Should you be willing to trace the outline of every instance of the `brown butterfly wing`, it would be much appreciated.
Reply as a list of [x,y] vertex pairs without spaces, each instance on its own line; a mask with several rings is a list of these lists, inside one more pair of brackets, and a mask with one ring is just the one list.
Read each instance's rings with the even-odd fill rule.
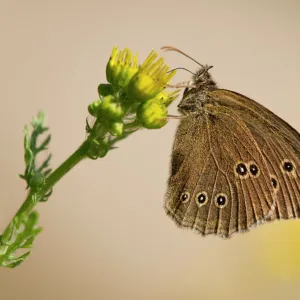
[[[229,237],[234,233],[248,230],[254,225],[263,222],[272,210],[276,199],[266,161],[250,131],[241,118],[232,116],[230,108],[219,106],[207,106],[204,114],[189,115],[180,122],[175,138],[171,163],[171,170],[165,204],[166,211],[176,222],[180,226],[194,229],[204,235],[215,234],[225,237]],[[258,175],[252,176],[249,172],[244,176],[240,176],[236,170],[239,163],[245,166],[251,163],[258,167]],[[199,195],[206,196],[206,201],[199,203]],[[188,200],[182,195],[189,195]]]
[[244,96],[230,91],[220,90],[216,90],[210,94],[215,101],[219,101],[228,108],[234,110],[234,114],[242,118],[257,142],[267,162],[272,182],[276,190],[277,198],[275,209],[267,220],[300,218],[300,176],[299,172],[300,162],[300,136],[298,132],[288,124],[276,115],[258,103]]

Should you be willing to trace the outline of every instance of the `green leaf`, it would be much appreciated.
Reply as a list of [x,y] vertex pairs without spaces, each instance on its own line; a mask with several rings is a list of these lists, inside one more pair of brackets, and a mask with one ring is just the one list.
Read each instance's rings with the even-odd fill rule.
[[[39,172],[41,172],[45,169],[49,167],[49,163],[52,157],[52,156],[50,153],[47,158],[45,160],[37,170]],[[46,172],[49,170],[44,171]]]
[[45,150],[47,150],[47,148],[46,148],[50,142],[51,138],[51,137],[50,133],[46,138],[41,144],[38,148],[37,151],[39,152]]
[[37,211],[33,211],[28,217],[26,221],[26,228],[30,228],[30,229],[34,227],[37,223],[38,222],[38,218],[39,216]]
[[9,225],[4,232],[1,237],[1,244],[3,245],[7,245],[12,238],[14,229],[15,229],[15,225],[13,222],[9,224]]
[[14,255],[17,250],[32,248],[32,246],[36,236],[42,231],[42,228],[37,226],[38,220],[38,215],[37,211],[33,211],[28,215],[22,215],[18,217],[15,217],[1,237],[0,250],[0,266],[6,267],[13,268],[21,264],[29,255],[30,251],[24,253],[19,255]]
[[30,147],[31,143],[31,139],[30,139],[28,126],[26,125],[24,129],[24,145],[25,157],[25,161],[26,165],[30,165],[32,163],[34,156],[32,151]]
[[27,252],[20,256],[16,258],[13,257],[4,263],[2,266],[10,268],[14,268],[18,266],[30,255],[30,251]]
[[19,177],[25,180],[27,184],[27,188],[38,189],[42,187],[45,182],[45,178],[51,173],[51,169],[49,168],[51,157],[50,153],[45,160],[38,164],[37,159],[37,155],[41,152],[47,150],[48,147],[51,140],[51,135],[49,134],[44,138],[40,144],[38,144],[38,141],[41,137],[48,129],[48,128],[44,126],[45,118],[45,112],[39,112],[37,116],[32,119],[31,124],[32,128],[31,133],[27,124],[24,129],[24,156],[26,165],[24,174],[20,174]]

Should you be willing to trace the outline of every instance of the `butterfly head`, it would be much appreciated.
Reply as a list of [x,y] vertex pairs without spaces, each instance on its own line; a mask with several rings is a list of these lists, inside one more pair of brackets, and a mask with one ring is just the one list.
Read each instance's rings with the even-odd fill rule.
[[214,66],[205,65],[197,70],[192,79],[192,85],[195,86],[195,90],[199,92],[199,91],[204,90],[208,90],[216,88],[216,84],[214,80],[212,78],[209,72],[209,70]]
[[182,114],[187,115],[193,113],[198,113],[202,111],[204,106],[208,101],[207,92],[216,89],[217,87],[215,82],[208,71],[214,66],[204,65],[200,63],[190,56],[185,53],[179,49],[171,46],[165,46],[160,49],[167,51],[174,51],[179,53],[185,56],[193,61],[199,65],[200,67],[195,74],[188,70],[184,68],[176,68],[179,69],[184,69],[188,71],[193,74],[192,80],[190,81],[183,94],[183,97],[178,106],[178,109]]
[[216,82],[212,78],[208,71],[213,67],[206,65],[198,69],[196,73],[193,75],[192,79],[189,83],[189,87],[185,88],[183,95],[183,97],[178,106],[179,111],[183,114],[187,115],[193,113],[198,113],[203,110],[204,105],[208,102],[207,92],[213,90],[217,88]]

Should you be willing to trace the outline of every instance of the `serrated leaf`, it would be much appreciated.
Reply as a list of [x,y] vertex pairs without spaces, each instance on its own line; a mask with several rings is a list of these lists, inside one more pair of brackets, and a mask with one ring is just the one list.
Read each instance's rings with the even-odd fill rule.
[[8,246],[6,245],[0,245],[0,259],[2,255],[3,257],[7,252]]
[[34,240],[37,234],[35,234],[33,235],[27,238],[29,239],[25,240],[24,240],[22,244],[20,244],[20,247],[23,248],[31,248]]
[[[49,162],[52,157],[52,156],[50,153],[47,158],[45,160],[37,170],[39,172],[41,172],[49,166]],[[45,176],[45,173],[44,174]]]
[[10,268],[14,268],[18,266],[30,255],[31,251],[29,251],[20,256],[15,258],[13,258],[9,260],[4,262],[3,265],[4,266]]
[[[49,175],[51,171],[49,167],[51,157],[50,153],[45,160],[38,167],[37,158],[37,154],[47,149],[51,140],[51,136],[52,135],[48,134],[38,147],[38,140],[43,133],[49,129],[44,126],[45,116],[45,112],[39,112],[37,116],[33,118],[31,122],[32,128],[31,135],[28,126],[25,126],[24,133],[24,145],[25,155],[24,153],[26,167],[24,174],[18,175],[27,182],[27,188],[31,188],[36,189],[42,187],[45,182],[45,177]],[[40,175],[43,175],[42,179]]]
[[49,134],[46,138],[37,149],[38,153],[39,152],[43,150],[46,150],[46,148],[50,142],[51,140],[51,135]]
[[20,256],[15,256],[15,252],[19,249],[27,249],[32,247],[35,237],[42,231],[42,227],[36,227],[38,220],[38,211],[32,211],[29,215],[23,214],[13,219],[8,228],[1,237],[1,245],[0,262],[0,266],[11,267],[17,266],[26,259],[30,252],[26,252],[26,253]]
[[13,222],[9,224],[9,225],[4,232],[1,237],[1,242],[3,245],[7,245],[12,238],[13,234],[15,230],[15,225]]
[[44,171],[44,173],[43,173],[46,178],[52,171],[52,169],[46,169],[48,170]]
[[25,162],[27,166],[31,164],[34,156],[32,151],[30,147],[31,143],[28,126],[26,125],[24,129],[24,134],[25,132],[24,139],[24,144],[25,158]]
[[28,217],[26,224],[26,228],[30,228],[30,229],[34,227],[37,224],[39,216],[37,211],[33,211],[33,213],[32,211]]
[[37,115],[37,116],[33,118],[31,123],[34,128],[36,128],[40,127],[44,124],[45,120],[45,113],[42,111],[40,111]]

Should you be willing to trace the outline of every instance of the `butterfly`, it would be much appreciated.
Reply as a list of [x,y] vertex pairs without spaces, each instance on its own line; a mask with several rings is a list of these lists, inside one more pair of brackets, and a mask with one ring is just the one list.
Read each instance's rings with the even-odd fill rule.
[[[194,74],[191,81],[187,84],[178,108],[181,115],[172,150],[170,172],[164,206],[167,213],[179,227],[193,229],[204,236],[212,234],[228,239],[237,233],[248,231],[256,225],[278,219],[288,219],[299,218],[300,214],[300,134],[286,122],[265,107],[253,100],[236,92],[219,88],[209,73],[210,66],[202,65],[197,62],[200,66],[199,70]],[[173,50],[179,52],[192,59],[187,55],[174,47],[162,47],[166,50]]]

